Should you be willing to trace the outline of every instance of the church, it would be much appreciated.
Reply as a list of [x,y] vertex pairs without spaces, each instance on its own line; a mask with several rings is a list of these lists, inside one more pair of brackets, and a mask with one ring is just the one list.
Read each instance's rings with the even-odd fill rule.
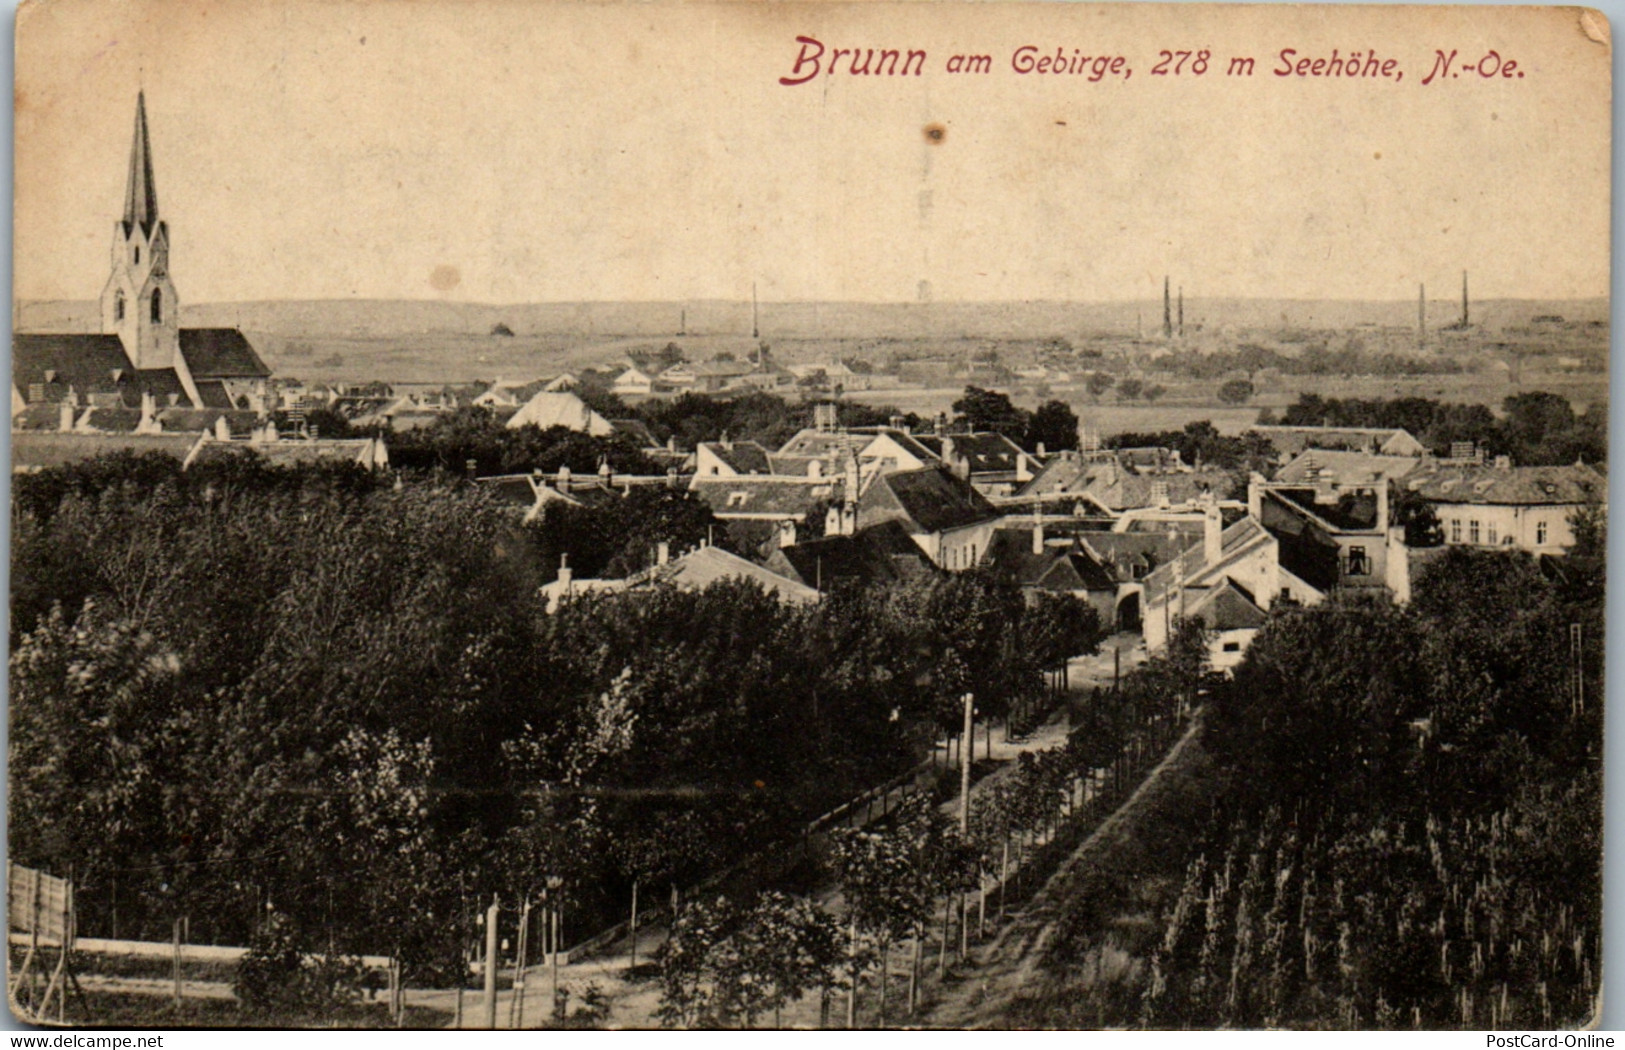
[[170,232],[160,216],[143,94],[138,95],[123,214],[114,227],[110,275],[100,296],[101,333],[13,333],[13,428],[24,415],[66,417],[72,412],[81,429],[103,429],[91,420],[137,415],[143,429],[155,429],[154,416],[170,409],[265,410],[269,370],[240,330],[233,328],[180,328],[178,297],[169,269]]

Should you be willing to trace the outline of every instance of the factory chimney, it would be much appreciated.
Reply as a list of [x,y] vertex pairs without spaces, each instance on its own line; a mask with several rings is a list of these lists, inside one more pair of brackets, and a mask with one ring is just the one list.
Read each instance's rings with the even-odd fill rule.
[[1165,274],[1163,312],[1163,339],[1170,339],[1172,335],[1172,327],[1169,277]]

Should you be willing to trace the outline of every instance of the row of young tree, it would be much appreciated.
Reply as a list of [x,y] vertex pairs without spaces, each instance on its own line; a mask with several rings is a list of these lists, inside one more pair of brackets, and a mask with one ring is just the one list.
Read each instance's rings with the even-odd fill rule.
[[[1420,572],[1410,606],[1347,596],[1274,614],[1228,682],[1214,684],[1203,744],[1213,763],[1207,820],[1178,844],[1183,854],[1168,873],[1178,893],[1150,892],[1160,936],[1125,940],[1081,900],[1067,938],[1069,956],[1049,958],[1057,989],[1037,1017],[1147,1026],[1476,1028],[1574,1026],[1595,1015],[1600,961],[1603,613],[1599,586],[1575,585],[1572,574],[1596,570],[1576,564],[1552,579],[1527,554],[1451,548]],[[1071,993],[1074,958],[1116,954],[1120,977]]]
[[189,915],[197,940],[243,944],[279,914],[279,934],[309,948],[404,956],[412,980],[454,973],[477,900],[535,898],[551,879],[563,879],[568,941],[620,916],[633,885],[686,885],[920,759],[943,728],[957,725],[957,696],[974,691],[987,718],[1042,694],[1041,672],[1097,644],[1101,627],[1083,603],[1027,605],[1017,590],[975,573],[833,592],[814,607],[794,608],[736,580],[695,592],[659,587],[571,602],[549,617],[536,597],[552,553],[476,487],[451,477],[387,483],[345,468],[282,470],[249,461],[181,469],[170,460],[124,457],[17,478],[13,504],[10,842],[16,860],[77,878],[84,933],[166,938],[173,918]]
[[[833,829],[810,882],[839,892],[839,906],[827,912],[808,899],[770,889],[741,904],[721,894],[690,902],[679,912],[669,939],[658,951],[662,1023],[682,1027],[752,1027],[766,1019],[778,1026],[783,1008],[816,992],[820,1028],[830,1022],[833,1007],[844,1000],[844,1028],[872,1022],[880,1027],[914,1016],[934,951],[937,974],[1004,918],[1007,889],[1028,890],[1047,873],[1038,860],[1065,826],[1103,816],[1131,786],[1131,776],[1163,753],[1207,682],[1202,632],[1188,625],[1170,650],[1128,675],[1116,690],[1096,690],[1083,721],[1061,746],[1022,754],[1014,765],[996,772],[973,793],[962,827],[936,791],[910,791],[887,816],[864,827]],[[906,956],[902,973],[893,973],[898,950]],[[893,994],[894,975],[907,989]]]

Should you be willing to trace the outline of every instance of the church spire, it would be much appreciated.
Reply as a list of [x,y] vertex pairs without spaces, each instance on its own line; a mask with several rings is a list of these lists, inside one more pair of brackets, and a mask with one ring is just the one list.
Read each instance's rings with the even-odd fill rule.
[[129,168],[124,216],[126,232],[138,225],[149,237],[158,220],[158,209],[143,93],[139,92]]

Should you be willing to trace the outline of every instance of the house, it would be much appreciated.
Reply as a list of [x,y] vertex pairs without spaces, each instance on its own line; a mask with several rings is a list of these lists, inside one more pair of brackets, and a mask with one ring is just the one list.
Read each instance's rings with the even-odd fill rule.
[[[741,522],[769,523],[775,530],[778,544],[784,546],[796,543],[809,516],[844,500],[850,484],[855,499],[856,476],[801,477],[764,475],[709,475],[696,474],[690,483],[690,491],[707,504],[718,519],[728,523]],[[754,546],[762,537],[749,534],[742,537]]]
[[471,403],[477,407],[488,408],[511,408],[516,409],[524,403],[518,393],[527,384],[505,381],[499,378],[487,389],[473,398]]
[[187,467],[200,463],[219,462],[229,457],[253,454],[260,457],[270,465],[284,467],[332,463],[350,463],[369,470],[385,470],[389,464],[387,448],[382,438],[338,439],[276,438],[273,432],[268,438],[262,430],[260,438],[247,441],[222,441],[205,436],[187,461]]
[[772,571],[824,593],[841,582],[886,583],[908,579],[936,571],[933,565],[899,522],[890,521],[850,535],[830,535],[780,548],[771,552],[763,564]]
[[1070,596],[1084,600],[1094,609],[1101,622],[1109,628],[1115,626],[1119,588],[1115,574],[1095,558],[1074,539],[1057,544],[1047,543],[1041,520],[1028,527],[1002,526],[993,531],[981,565],[994,574],[1019,586],[1031,602],[1040,593]]
[[1443,531],[1445,544],[1490,547],[1513,547],[1539,554],[1563,554],[1575,543],[1570,517],[1583,506],[1607,503],[1607,478],[1588,465],[1513,467],[1504,457],[1489,465],[1431,462],[1404,479],[1403,486],[1431,504]]
[[51,431],[14,431],[10,437],[13,473],[29,473],[116,453],[139,455],[158,453],[169,455],[185,463],[202,442],[210,440],[207,435],[179,434],[147,434],[125,433],[109,434]]
[[913,440],[932,454],[958,476],[967,480],[979,491],[988,496],[1008,496],[1033,478],[1035,466],[1028,454],[1005,435],[993,432],[913,436]]
[[856,501],[855,532],[888,521],[898,521],[938,568],[961,572],[976,566],[987,547],[999,517],[998,511],[966,482],[939,466],[878,474]]
[[809,604],[819,601],[821,596],[816,589],[714,546],[704,545],[680,557],[667,560],[661,551],[654,566],[628,578],[625,583],[628,590],[661,584],[666,584],[689,590],[699,590],[724,580],[744,580],[755,584],[768,593],[789,604]]
[[1321,591],[1375,589],[1388,587],[1390,557],[1403,557],[1403,531],[1392,527],[1389,481],[1380,477],[1336,487],[1326,483],[1308,486],[1266,482],[1256,477],[1249,487],[1249,514],[1278,540],[1280,562],[1290,571]]
[[1217,501],[1208,500],[1204,508],[1203,542],[1154,570],[1143,582],[1143,631],[1148,652],[1164,650],[1181,619],[1197,619],[1211,634],[1209,655],[1215,670],[1229,670],[1239,663],[1246,648],[1263,623],[1272,604],[1283,601],[1312,605],[1324,599],[1324,592],[1295,575],[1280,562],[1280,542],[1255,518],[1248,516],[1225,528]]
[[111,271],[101,294],[102,333],[15,333],[13,340],[13,414],[27,406],[67,402],[75,407],[138,408],[144,395],[151,395],[156,406],[242,408],[265,411],[270,371],[241,332],[232,328],[180,328],[178,298],[168,267],[171,245],[169,228],[159,215],[143,92],[138,96],[123,215],[115,224]]
[[695,475],[702,478],[715,477],[731,477],[745,475],[770,475],[775,473],[768,449],[754,441],[732,441],[725,438],[717,442],[701,442],[696,447]]
[[630,365],[619,374],[609,387],[610,392],[618,396],[647,396],[654,392],[655,377],[651,373],[635,365]]
[[1329,450],[1316,448],[1303,451],[1277,470],[1273,481],[1296,485],[1339,484],[1352,483],[1367,484],[1379,478],[1397,482],[1424,467],[1426,460],[1408,456],[1393,456],[1364,452]]
[[1113,453],[1082,454],[1067,452],[1051,460],[1016,492],[1019,497],[1044,500],[1074,497],[1113,515],[1136,509],[1190,506],[1209,493],[1218,496],[1227,493],[1237,480],[1229,472],[1210,468],[1195,470],[1173,469],[1142,473]]
[[1369,453],[1386,456],[1419,457],[1428,450],[1418,439],[1402,428],[1346,428],[1313,426],[1254,425],[1249,431],[1268,439],[1283,463],[1308,449],[1335,450]]
[[1103,621],[1115,625],[1117,630],[1142,630],[1144,581],[1157,568],[1172,561],[1202,539],[1201,532],[1171,529],[1156,532],[1116,531],[1091,531],[1076,533],[1076,542],[1111,574],[1117,585],[1116,599],[1111,618]]
[[606,437],[615,433],[615,427],[573,393],[540,391],[536,394],[507,421],[506,426],[512,430],[527,425],[534,425],[543,430],[553,427],[560,427],[597,437]]

